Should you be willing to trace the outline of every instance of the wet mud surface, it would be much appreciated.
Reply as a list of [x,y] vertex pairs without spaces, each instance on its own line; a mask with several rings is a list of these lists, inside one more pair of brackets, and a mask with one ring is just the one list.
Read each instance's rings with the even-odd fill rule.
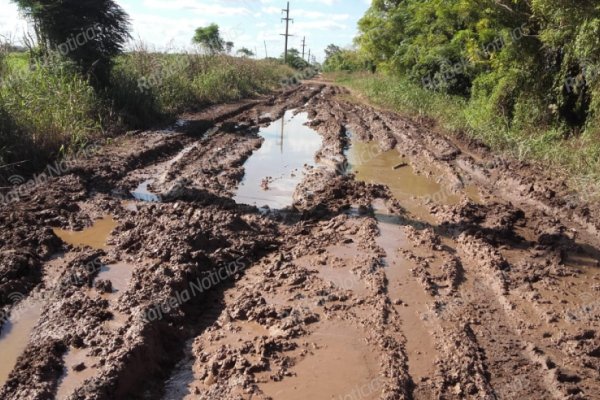
[[558,177],[548,177],[534,166],[496,157],[478,144],[449,141],[427,126],[352,101],[346,90],[313,82],[266,98],[212,108],[183,117],[174,129],[125,136],[10,205],[0,209],[4,232],[0,241],[0,306],[2,310],[0,394],[1,399],[345,399],[600,399],[600,220],[596,205],[582,204]]

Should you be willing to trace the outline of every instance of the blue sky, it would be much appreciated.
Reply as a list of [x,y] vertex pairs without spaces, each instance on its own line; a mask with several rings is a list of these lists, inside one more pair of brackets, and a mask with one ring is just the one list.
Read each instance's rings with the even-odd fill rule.
[[[237,48],[246,47],[256,52],[262,58],[265,54],[265,40],[269,56],[279,56],[283,51],[283,42],[284,23],[279,20],[282,16],[281,9],[286,7],[286,0],[115,0],[131,15],[134,39],[140,39],[159,50],[189,48],[194,29],[214,22],[220,25],[223,37],[234,42]],[[342,46],[350,46],[357,32],[356,25],[369,6],[371,0],[290,0],[291,16],[295,21],[290,27],[290,33],[296,35],[290,39],[290,47],[300,48],[303,35],[307,36],[307,44],[321,62],[324,57],[324,49],[330,42]],[[21,37],[26,25],[19,15],[16,6],[9,0],[0,0],[0,34],[13,34],[15,38]]]

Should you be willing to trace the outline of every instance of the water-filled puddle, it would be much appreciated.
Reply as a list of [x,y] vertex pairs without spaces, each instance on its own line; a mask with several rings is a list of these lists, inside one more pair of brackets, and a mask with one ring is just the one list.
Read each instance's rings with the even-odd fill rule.
[[56,398],[60,400],[68,398],[75,390],[82,386],[85,380],[92,378],[98,373],[98,369],[94,367],[97,360],[87,354],[86,350],[80,349],[75,349],[71,348],[64,357],[64,372],[58,387]]
[[96,249],[106,249],[108,238],[111,232],[117,227],[118,223],[111,216],[107,216],[97,221],[89,228],[82,231],[73,231],[58,229],[54,229],[55,234],[66,243],[76,247],[90,247]]
[[309,119],[305,112],[293,116],[293,111],[287,111],[283,118],[260,130],[259,134],[265,139],[261,148],[255,152],[244,165],[245,175],[234,198],[236,202],[261,207],[266,205],[273,209],[281,209],[292,205],[295,188],[301,182],[305,165],[316,166],[315,156],[322,144],[322,138],[317,132],[304,125]]
[[173,165],[181,160],[189,153],[197,147],[197,143],[184,148],[174,157],[168,161],[160,164],[156,168],[161,172],[155,176],[147,179],[141,182],[136,189],[130,192],[134,199],[145,202],[161,202],[162,200],[161,196],[150,191],[149,186],[158,181],[159,182],[164,183],[170,170]]
[[270,382],[259,384],[259,388],[267,395],[275,399],[295,400],[316,399],[338,399],[354,398],[357,393],[361,393],[361,399],[368,400],[380,399],[383,387],[383,381],[379,373],[379,361],[373,349],[366,343],[362,332],[347,323],[328,321],[310,337],[310,341],[316,343],[316,349],[299,362],[292,369],[296,376],[286,377],[280,382]]
[[160,196],[151,192],[148,188],[153,182],[154,184],[154,179],[149,179],[142,182],[135,190],[131,192],[131,195],[137,200],[145,202],[160,202],[161,200]]
[[388,283],[387,291],[391,301],[402,300],[402,302],[396,309],[402,320],[403,332],[406,339],[406,350],[409,362],[409,371],[414,380],[418,380],[423,377],[433,377],[434,366],[433,362],[435,350],[430,330],[421,318],[428,310],[428,303],[430,299],[420,284],[412,274],[410,269],[416,266],[398,253],[399,248],[406,248],[408,244],[408,239],[403,227],[395,221],[393,216],[387,215],[382,211],[383,205],[381,201],[377,201],[373,205],[378,223],[379,235],[376,240],[377,244],[385,251],[385,272]]
[[[384,152],[380,150],[378,143],[374,142],[363,142],[353,141],[347,153],[350,170],[355,173],[358,180],[365,182],[386,185],[392,193],[408,210],[425,219],[427,212],[424,205],[430,203],[451,205],[456,204],[460,201],[461,196],[437,182],[435,178],[417,174],[410,164],[410,160],[404,157],[395,149]],[[475,187],[469,187],[464,190],[464,194],[476,202],[480,201]]]
[[126,291],[132,278],[135,265],[133,264],[121,262],[119,263],[107,265],[103,265],[95,281],[104,280],[111,281],[112,292],[102,294],[101,297],[109,301],[113,318],[107,321],[105,324],[108,329],[114,331],[126,325],[129,318],[127,314],[117,311],[117,304],[120,294]]
[[107,265],[103,265],[98,275],[97,280],[108,280],[112,283],[113,293],[118,293],[122,292],[126,290],[128,286],[132,276],[134,268],[134,264],[124,263],[116,263],[118,264]]
[[4,385],[9,375],[15,366],[18,358],[26,349],[30,336],[40,317],[42,312],[42,306],[41,302],[33,298],[27,298],[13,309],[9,320],[4,323],[0,337],[0,352],[2,359],[0,366],[0,386]]

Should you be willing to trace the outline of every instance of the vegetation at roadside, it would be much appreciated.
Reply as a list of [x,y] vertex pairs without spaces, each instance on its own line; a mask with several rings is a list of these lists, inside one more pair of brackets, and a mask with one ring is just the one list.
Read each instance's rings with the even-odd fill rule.
[[[61,151],[67,151],[69,146],[80,147],[92,140],[129,129],[142,129],[172,118],[182,112],[217,103],[236,100],[276,89],[283,78],[291,75],[294,71],[280,63],[219,55],[154,53],[142,48],[115,58],[108,87],[98,92],[68,61],[58,59],[30,64],[0,62],[0,166],[25,161],[27,167],[34,169],[42,166]],[[21,59],[11,55],[10,59]]]
[[326,72],[337,72],[341,71],[348,72],[356,72],[365,70],[370,68],[375,63],[372,63],[366,58],[364,54],[353,49],[343,49],[331,43],[325,50],[326,56],[325,62],[322,69]]
[[21,0],[16,1],[33,23],[37,37],[35,43],[29,43],[29,52],[16,52],[14,46],[0,43],[0,183],[13,174],[33,173],[55,158],[77,150],[91,141],[132,129],[142,129],[173,118],[179,113],[217,103],[236,100],[276,89],[285,78],[295,74],[291,68],[276,61],[251,59],[249,52],[242,52],[240,58],[223,54],[234,45],[220,39],[217,25],[211,25],[208,33],[216,34],[219,47],[191,53],[162,53],[150,51],[141,44],[130,52],[122,52],[128,34],[128,17],[112,0],[78,2],[77,8],[70,1],[44,0]]
[[200,46],[210,54],[215,55],[213,54],[225,53],[229,54],[234,46],[233,42],[224,40],[221,35],[219,26],[214,23],[204,27],[200,27],[196,29],[192,42]]
[[600,182],[600,9],[597,1],[559,2],[544,0],[525,2],[497,0],[411,0],[399,1],[375,0],[359,24],[360,33],[356,40],[356,50],[333,49],[325,64],[328,71],[353,71],[369,69],[367,63],[372,62],[380,74],[339,77],[341,81],[363,93],[374,102],[399,110],[435,118],[451,130],[466,133],[497,149],[510,151],[521,157],[542,160],[566,170],[587,185]]

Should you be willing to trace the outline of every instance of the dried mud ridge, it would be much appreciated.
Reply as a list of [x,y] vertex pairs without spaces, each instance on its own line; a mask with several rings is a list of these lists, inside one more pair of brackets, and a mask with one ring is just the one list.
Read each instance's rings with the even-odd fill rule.
[[[119,140],[11,206],[1,208],[0,305],[16,314],[20,303],[37,298],[41,311],[28,342],[0,392],[2,399],[133,399],[305,399],[600,399],[600,318],[599,219],[595,209],[578,202],[563,183],[532,166],[509,160],[499,162],[485,148],[472,143],[452,143],[426,126],[355,103],[344,89],[313,83],[268,98],[212,108],[183,118],[187,123],[174,130],[146,132]],[[310,170],[296,189],[293,209],[267,212],[231,200],[244,175],[244,163],[262,143],[258,131],[291,109],[308,113],[310,124],[323,138],[318,167]],[[349,131],[353,141],[376,141],[383,152],[394,149],[410,159],[410,167],[424,176],[433,174],[457,201],[452,204],[416,197],[406,203],[396,200],[387,186],[360,182],[348,169]],[[81,230],[106,215],[116,219],[104,249],[69,246],[54,233],[54,228]],[[154,178],[149,188],[165,201],[158,203],[134,201],[127,194],[148,178]],[[116,280],[102,277],[100,265],[126,265],[129,275],[115,294]],[[478,187],[478,201],[464,194],[468,186]]]

